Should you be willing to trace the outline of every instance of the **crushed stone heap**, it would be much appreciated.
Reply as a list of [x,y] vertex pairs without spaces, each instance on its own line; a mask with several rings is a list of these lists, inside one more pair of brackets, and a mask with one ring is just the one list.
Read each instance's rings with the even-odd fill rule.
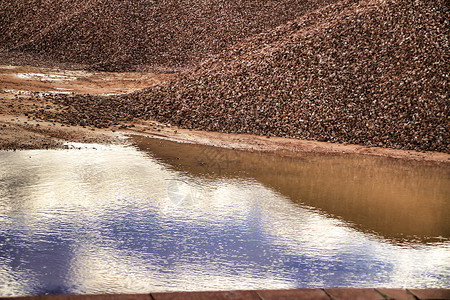
[[245,38],[280,25],[307,12],[336,0],[161,0],[50,0],[46,1],[34,0],[1,0],[0,5],[0,62],[2,56],[31,57],[36,61],[72,63],[86,65],[89,69],[112,71],[129,71],[145,67],[164,70],[180,70],[194,65],[211,55],[216,54]]
[[358,1],[342,1],[311,11],[299,18],[274,29],[245,40],[221,54],[206,60],[195,69],[180,75],[173,80],[152,88],[119,97],[56,97],[53,101],[67,108],[66,112],[42,117],[52,118],[74,124],[86,123],[102,127],[108,126],[119,120],[138,118],[152,119],[186,128],[233,133],[246,133],[404,149],[441,151],[449,153],[449,99],[448,95],[449,59],[449,6],[442,0],[362,0]]

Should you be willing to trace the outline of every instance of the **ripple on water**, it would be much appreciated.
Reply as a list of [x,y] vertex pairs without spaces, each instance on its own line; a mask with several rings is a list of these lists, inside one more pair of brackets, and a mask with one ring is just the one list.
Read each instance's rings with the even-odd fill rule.
[[[438,167],[365,157],[307,156],[302,159],[292,159],[151,140],[137,140],[137,147],[88,145],[80,150],[61,150],[0,152],[0,296],[54,293],[117,293],[157,291],[324,287],[341,287],[446,288],[450,278],[450,259],[448,219],[441,211],[448,209],[448,170]],[[402,224],[415,209],[422,212],[415,219],[417,228],[405,227],[389,217],[397,215]],[[390,201],[391,212],[386,209],[385,201]]]

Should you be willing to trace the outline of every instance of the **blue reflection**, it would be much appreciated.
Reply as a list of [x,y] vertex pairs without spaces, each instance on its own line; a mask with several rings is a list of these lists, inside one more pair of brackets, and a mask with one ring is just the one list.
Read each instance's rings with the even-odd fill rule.
[[[134,150],[126,149],[121,152],[89,153],[99,157],[95,169],[106,169],[100,176],[78,176],[74,170],[81,170],[90,175],[91,161],[87,159],[73,164],[78,167],[53,166],[62,180],[38,172],[40,168],[35,167],[31,177],[27,172],[27,164],[20,169],[22,162],[19,157],[9,166],[3,164],[4,172],[17,182],[27,182],[16,189],[13,183],[0,192],[0,296],[120,292],[145,292],[167,290],[183,290],[187,281],[204,280],[198,285],[189,285],[191,290],[218,289],[223,285],[208,285],[209,278],[226,283],[223,288],[247,289],[253,288],[358,287],[444,287],[450,280],[449,244],[429,246],[401,247],[387,243],[381,239],[355,230],[345,222],[327,217],[314,210],[301,207],[259,183],[252,181],[210,178],[189,178],[196,182],[192,187],[207,190],[197,203],[185,205],[168,199],[169,192],[183,191],[184,186],[176,186],[179,190],[170,190],[167,181],[183,176],[148,157],[137,156],[130,160],[130,153],[137,154]],[[62,161],[75,161],[70,152],[41,152],[53,161],[55,154]],[[134,276],[139,272],[149,276],[146,281],[161,280],[144,291],[139,281],[144,277]],[[125,288],[117,284],[124,278],[131,278],[130,285]],[[117,266],[126,266],[113,275],[107,272]],[[83,280],[97,280],[94,284],[88,285]],[[111,265],[101,270],[102,264]]]
[[[202,265],[215,272],[234,275],[251,274],[257,278],[269,275],[290,283],[293,287],[306,287],[325,286],[329,287],[350,286],[356,281],[361,283],[388,282],[390,274],[393,268],[391,263],[375,259],[371,255],[370,249],[355,249],[350,253],[336,252],[334,256],[326,258],[310,251],[295,253],[286,253],[286,248],[273,243],[281,238],[268,234],[269,228],[262,223],[259,209],[252,211],[249,218],[227,218],[218,221],[216,217],[210,221],[194,222],[190,220],[177,220],[164,218],[161,214],[124,205],[120,211],[110,210],[108,218],[85,224],[83,230],[68,228],[61,230],[60,224],[46,230],[46,234],[33,235],[13,230],[5,231],[0,238],[0,253],[13,272],[30,274],[33,288],[25,293],[34,295],[43,294],[67,294],[79,292],[69,278],[72,257],[71,250],[79,245],[95,245],[106,248],[109,252],[138,259],[142,267],[149,269],[156,268],[169,276],[177,274],[177,266],[192,265]],[[302,241],[291,241],[287,243],[294,248],[302,249]],[[190,270],[184,270],[188,275]]]
[[[113,217],[114,223],[104,224],[102,234],[107,236],[114,235],[119,242],[117,250],[142,257],[145,266],[145,259],[149,259],[149,265],[156,259],[160,264],[161,268],[170,273],[178,263],[196,263],[200,260],[203,265],[215,266],[216,269],[228,274],[232,273],[249,272],[263,276],[268,273],[274,274],[298,287],[311,287],[313,282],[319,282],[324,286],[349,286],[355,281],[366,282],[371,281],[388,282],[390,274],[393,268],[392,263],[375,259],[372,255],[371,249],[364,249],[367,245],[359,249],[352,249],[352,252],[336,252],[333,257],[326,259],[322,256],[304,249],[305,253],[287,254],[284,248],[273,243],[281,238],[268,234],[269,228],[263,222],[258,211],[252,213],[249,219],[227,219],[220,221],[215,220],[210,222],[193,223],[162,219],[158,214],[145,213],[131,209],[128,214],[118,214]],[[291,241],[287,243],[294,248],[302,248],[302,241]]]
[[18,278],[28,284],[32,283],[32,290],[24,291],[27,294],[35,295],[48,294],[66,294],[71,292],[70,286],[66,282],[71,263],[71,248],[74,244],[57,233],[39,237],[34,237],[24,236],[24,232],[6,231],[0,237],[0,256],[4,264],[8,264],[12,273],[23,274],[27,274],[27,278]]

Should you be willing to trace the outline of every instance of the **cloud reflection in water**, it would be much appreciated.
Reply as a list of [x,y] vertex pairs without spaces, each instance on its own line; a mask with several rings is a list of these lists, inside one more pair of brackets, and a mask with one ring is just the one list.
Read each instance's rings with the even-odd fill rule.
[[446,287],[450,277],[450,243],[396,245],[378,236],[359,231],[346,221],[331,217],[311,207],[296,204],[282,194],[254,179],[219,176],[198,176],[177,170],[155,158],[132,147],[113,146],[100,149],[89,146],[82,150],[0,152],[0,296],[57,293],[95,293],[197,290],[319,287]]

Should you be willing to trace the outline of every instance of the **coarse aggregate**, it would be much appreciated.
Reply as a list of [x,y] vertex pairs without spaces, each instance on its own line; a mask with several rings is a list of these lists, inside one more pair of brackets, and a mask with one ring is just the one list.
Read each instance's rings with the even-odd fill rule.
[[185,69],[210,56],[218,53],[247,37],[273,28],[295,18],[311,10],[333,2],[337,0],[189,0],[19,0],[1,0],[0,5],[0,56],[14,56],[24,57],[25,55],[39,57],[45,61],[86,65],[89,69],[108,71],[126,71],[144,69],[175,71]]
[[182,73],[173,80],[132,94],[110,97],[78,96],[52,96],[52,101],[63,108],[62,113],[44,110],[32,112],[36,117],[79,125],[107,127],[125,120],[150,119],[184,128],[233,133],[243,133],[412,150],[450,152],[449,139],[449,32],[449,4],[442,0],[343,0],[309,11],[293,21],[243,40],[225,51],[204,60],[195,67]]

